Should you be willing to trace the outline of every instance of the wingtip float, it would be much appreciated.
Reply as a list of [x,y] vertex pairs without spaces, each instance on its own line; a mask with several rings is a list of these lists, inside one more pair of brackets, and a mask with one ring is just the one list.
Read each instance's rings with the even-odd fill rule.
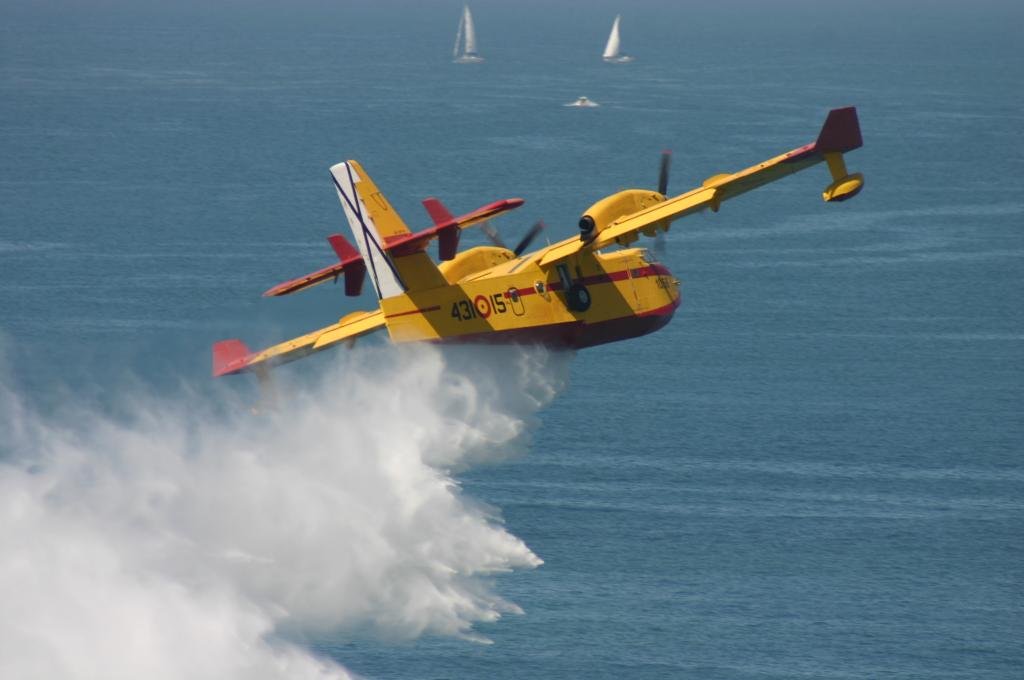
[[[672,198],[667,195],[669,159],[663,154],[658,190],[629,189],[601,199],[585,211],[579,221],[580,234],[529,253],[525,252],[544,224],[538,222],[513,250],[505,247],[486,221],[523,204],[523,198],[498,200],[456,218],[436,197],[422,202],[434,225],[418,232],[411,231],[356,160],[338,164],[329,170],[353,235],[354,246],[338,233],[327,238],[339,262],[267,290],[264,295],[281,297],[344,276],[346,295],[359,295],[368,274],[380,309],[350,313],[334,324],[254,353],[239,339],[220,341],[213,346],[213,375],[255,372],[263,381],[270,366],[291,361],[342,343],[350,347],[361,336],[385,328],[393,342],[429,341],[537,342],[553,346],[579,348],[641,336],[659,329],[669,321],[680,302],[679,283],[665,267],[650,259],[645,249],[627,247],[641,236],[658,237],[677,219],[706,210],[717,212],[724,201],[825,161],[833,179],[822,195],[826,202],[843,202],[861,192],[864,176],[846,171],[844,154],[863,145],[855,107],[832,109],[815,141],[738,172],[711,176],[698,187]],[[458,251],[461,230],[480,224],[496,244]],[[427,245],[437,239],[439,264],[427,254]],[[616,245],[625,247],[606,253],[600,250]]]

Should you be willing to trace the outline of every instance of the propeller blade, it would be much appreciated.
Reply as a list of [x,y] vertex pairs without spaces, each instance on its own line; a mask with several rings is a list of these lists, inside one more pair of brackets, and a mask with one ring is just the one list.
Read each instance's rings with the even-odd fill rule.
[[659,175],[658,190],[662,195],[667,195],[668,187],[669,173],[671,165],[672,152],[669,150],[663,150],[661,156]]
[[517,258],[526,250],[536,237],[546,226],[543,221],[539,221],[534,224],[519,242],[513,251]]
[[480,228],[496,247],[506,248],[507,247],[499,235],[496,229],[491,225],[489,221],[485,221],[480,224]]
[[[658,192],[667,197],[669,176],[671,166],[672,152],[669,150],[664,150],[661,154],[659,173]],[[664,232],[658,231],[655,237],[654,248],[657,253],[664,253],[666,249],[666,241]]]

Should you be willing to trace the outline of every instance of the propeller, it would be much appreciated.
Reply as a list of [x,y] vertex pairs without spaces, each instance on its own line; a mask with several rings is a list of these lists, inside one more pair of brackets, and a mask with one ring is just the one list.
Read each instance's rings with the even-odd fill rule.
[[[658,192],[667,197],[669,175],[671,166],[672,154],[671,150],[665,150],[661,152],[658,186]],[[660,230],[656,233],[654,247],[656,252],[663,253],[666,249],[666,241],[664,231]]]
[[[539,221],[533,224],[512,251],[517,258],[523,253],[546,226],[543,221]],[[485,233],[495,246],[507,249],[509,249],[494,227],[488,222],[484,222],[481,226],[481,230]]]
[[518,257],[523,253],[546,226],[543,221],[536,221],[530,228],[513,250],[514,254]]
[[488,221],[481,223],[481,230],[485,233],[495,246],[508,249],[495,228]]
[[669,175],[671,166],[672,154],[671,150],[663,150],[661,154],[659,174],[658,192],[667,196]]

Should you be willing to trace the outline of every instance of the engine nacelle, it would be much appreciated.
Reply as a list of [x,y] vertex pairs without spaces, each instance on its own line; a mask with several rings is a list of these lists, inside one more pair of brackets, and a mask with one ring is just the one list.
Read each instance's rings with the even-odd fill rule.
[[447,281],[451,284],[455,284],[464,278],[516,258],[512,251],[505,248],[493,246],[479,246],[457,253],[453,259],[439,263],[438,268]]
[[666,200],[665,196],[655,191],[631,189],[619,192],[606,197],[592,205],[581,217],[579,221],[580,234],[581,240],[588,241],[609,225],[625,217],[650,207]]

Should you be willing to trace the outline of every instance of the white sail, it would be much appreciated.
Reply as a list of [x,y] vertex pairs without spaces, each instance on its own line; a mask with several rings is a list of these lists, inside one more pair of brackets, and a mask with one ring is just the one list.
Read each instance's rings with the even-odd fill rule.
[[465,14],[460,16],[457,32],[453,49],[453,58],[458,58],[460,46],[462,40],[465,18]]
[[614,59],[619,57],[620,47],[620,34],[619,30],[620,16],[616,15],[603,55],[603,59]]
[[464,9],[460,18],[453,55],[455,63],[478,63],[484,60],[476,52],[476,40],[475,29],[471,13],[467,5],[464,5]]
[[464,8],[465,40],[465,54],[470,55],[476,55],[476,43],[475,30],[471,14],[467,4]]

